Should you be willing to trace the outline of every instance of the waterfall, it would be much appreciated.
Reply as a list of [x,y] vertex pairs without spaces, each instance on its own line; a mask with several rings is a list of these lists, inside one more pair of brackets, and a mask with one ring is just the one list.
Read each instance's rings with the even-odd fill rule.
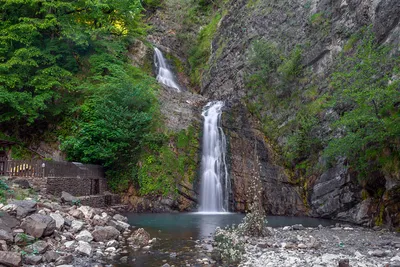
[[223,212],[229,210],[229,198],[230,184],[225,157],[226,151],[226,141],[224,133],[221,126],[221,116],[224,105],[223,101],[217,101],[213,102],[209,102],[203,109],[202,116],[204,117],[203,136],[203,142],[201,168],[201,185],[200,212]]
[[170,69],[169,69],[165,59],[161,51],[157,48],[154,48],[155,52],[154,63],[157,69],[157,78],[156,76],[157,81],[169,87],[173,88],[178,92],[182,91],[181,90],[179,86],[175,81],[174,75],[173,74]]

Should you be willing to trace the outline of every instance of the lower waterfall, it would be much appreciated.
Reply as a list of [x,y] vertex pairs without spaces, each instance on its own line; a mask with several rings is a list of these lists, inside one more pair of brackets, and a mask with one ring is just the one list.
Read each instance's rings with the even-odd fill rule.
[[203,136],[202,150],[201,171],[201,184],[200,207],[200,212],[227,212],[229,209],[229,200],[230,184],[226,161],[226,139],[221,126],[221,119],[222,109],[224,106],[224,102],[220,101],[215,101],[213,102],[209,102],[203,109],[202,116],[204,117]]

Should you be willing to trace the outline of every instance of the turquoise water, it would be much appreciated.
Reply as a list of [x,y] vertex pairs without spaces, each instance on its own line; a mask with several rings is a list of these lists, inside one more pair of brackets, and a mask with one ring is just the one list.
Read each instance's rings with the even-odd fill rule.
[[[197,240],[210,238],[214,232],[216,227],[222,227],[239,224],[245,215],[237,213],[212,214],[190,213],[145,213],[141,214],[133,213],[128,213],[124,216],[127,216],[130,224],[138,228],[143,228],[150,233],[151,237],[159,238],[157,242],[150,251],[143,252],[142,250],[128,252],[128,264],[115,264],[119,267],[134,266],[152,267],[161,266],[167,261],[170,265],[181,266],[185,266],[188,262],[192,266],[203,266],[201,265],[193,265],[196,259],[200,259],[209,256],[205,254],[200,249],[195,247]],[[268,225],[272,227],[280,227],[302,223],[306,227],[316,227],[320,224],[324,226],[334,225],[335,221],[314,218],[304,217],[267,216]],[[176,257],[170,257],[170,253],[177,253]]]

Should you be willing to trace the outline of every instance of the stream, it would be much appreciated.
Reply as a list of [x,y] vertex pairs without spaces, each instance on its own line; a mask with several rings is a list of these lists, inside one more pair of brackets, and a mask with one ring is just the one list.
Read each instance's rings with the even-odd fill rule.
[[[156,244],[149,250],[145,250],[129,251],[128,255],[123,255],[128,257],[127,263],[121,263],[114,265],[119,267],[136,266],[150,267],[155,266],[161,266],[166,263],[177,266],[186,266],[187,263],[191,266],[201,266],[202,264],[195,265],[196,259],[202,259],[210,256],[204,253],[204,248],[196,247],[200,239],[209,239],[217,227],[222,227],[239,224],[242,220],[245,214],[237,213],[221,213],[215,214],[193,213],[128,213],[124,216],[127,216],[130,224],[138,228],[143,228],[150,233],[151,238],[157,238]],[[279,227],[297,224],[302,224],[306,227],[329,226],[336,222],[330,220],[306,217],[271,216],[267,216],[268,224],[271,227]]]

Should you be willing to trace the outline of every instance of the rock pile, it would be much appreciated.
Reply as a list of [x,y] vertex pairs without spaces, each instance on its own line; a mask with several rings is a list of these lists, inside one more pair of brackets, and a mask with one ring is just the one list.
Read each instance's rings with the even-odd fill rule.
[[[131,246],[137,249],[151,244],[149,234],[142,229],[134,231],[128,223],[127,218],[119,214],[114,214],[116,210],[107,210],[76,205],[62,205],[39,196],[39,201],[28,199],[21,201],[11,201],[6,205],[0,204],[0,266],[23,266],[27,265],[44,266],[82,266],[92,263],[100,263],[110,262],[114,259],[118,258],[120,254],[127,253],[128,247]],[[72,204],[72,202],[65,201],[64,203]]]

